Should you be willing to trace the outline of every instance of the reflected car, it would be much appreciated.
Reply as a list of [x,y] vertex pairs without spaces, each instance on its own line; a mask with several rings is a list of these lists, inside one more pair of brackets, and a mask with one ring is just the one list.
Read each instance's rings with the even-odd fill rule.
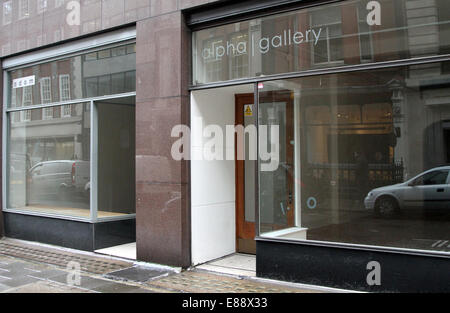
[[51,161],[38,163],[29,170],[29,183],[30,195],[32,199],[45,199],[47,200],[55,198],[60,199],[65,199],[69,196],[83,193],[86,183],[90,181],[90,162],[84,161],[61,160],[59,161]]
[[374,189],[370,191],[364,201],[366,209],[373,210],[379,216],[391,217],[406,209],[424,209],[429,212],[435,210],[450,208],[450,183],[449,179],[450,166],[446,166],[432,169],[422,173],[403,183]]

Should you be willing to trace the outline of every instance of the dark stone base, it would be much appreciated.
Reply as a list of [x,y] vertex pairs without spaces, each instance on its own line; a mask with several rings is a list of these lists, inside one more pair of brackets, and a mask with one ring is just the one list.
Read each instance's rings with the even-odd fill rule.
[[11,238],[50,244],[59,246],[69,248],[92,252],[96,250],[118,245],[135,242],[136,240],[136,226],[135,219],[131,220],[117,221],[93,224],[82,222],[25,215],[10,213],[3,213],[4,219],[5,236]]
[[[266,241],[258,238],[257,245],[257,277],[300,283],[353,290],[375,292],[450,292],[450,257],[433,255],[428,256],[410,253],[403,253],[322,246],[317,246],[299,243]],[[381,286],[368,286],[367,277],[373,271],[367,269],[368,262],[377,261],[381,266]]]

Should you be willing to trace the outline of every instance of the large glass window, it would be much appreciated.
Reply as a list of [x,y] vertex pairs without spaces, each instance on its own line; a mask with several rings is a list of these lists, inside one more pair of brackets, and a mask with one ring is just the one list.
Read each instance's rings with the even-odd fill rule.
[[60,101],[68,101],[131,92],[135,92],[136,68],[136,62],[135,43],[119,47],[104,49],[100,51],[55,61],[48,63],[35,65],[14,70],[9,73],[11,95],[14,88],[20,88],[26,78],[31,78],[35,83],[23,88],[24,92],[22,104],[26,106],[52,103]]
[[[271,140],[270,136],[260,136],[260,146],[269,147],[279,152],[278,159],[260,160],[260,183],[259,198],[261,235],[286,239],[319,241],[450,252],[447,240],[450,235],[450,92],[449,77],[442,69],[449,65],[441,63],[324,75],[260,83],[259,96],[259,124],[279,128],[277,140]],[[275,170],[263,170],[263,164],[276,163]]]
[[193,33],[193,84],[197,85],[240,78],[249,78],[267,75],[305,71],[326,67],[348,66],[374,62],[382,62],[447,54],[450,52],[448,1],[444,0],[429,1],[425,4],[418,6],[410,5],[407,0],[379,0],[380,10],[368,5],[371,0],[349,0],[336,3],[317,6],[299,10],[202,30]]
[[[8,208],[37,213],[43,213],[74,216],[85,218],[90,218],[90,195],[86,188],[90,180],[90,127],[89,116],[85,109],[89,104],[74,104],[75,113],[72,119],[63,121],[55,119],[50,120],[42,119],[42,109],[27,110],[31,118],[23,119],[21,123],[10,123],[8,150],[9,169],[8,192]],[[57,106],[43,109],[52,112],[61,108]]]
[[[9,100],[6,110],[6,172],[5,182],[6,190],[6,210],[22,213],[76,219],[84,221],[102,221],[134,218],[135,209],[135,96],[126,94],[135,92],[136,82],[135,43],[96,51],[91,53],[15,69],[7,72],[10,84],[7,93]],[[93,98],[102,96],[102,102]]]

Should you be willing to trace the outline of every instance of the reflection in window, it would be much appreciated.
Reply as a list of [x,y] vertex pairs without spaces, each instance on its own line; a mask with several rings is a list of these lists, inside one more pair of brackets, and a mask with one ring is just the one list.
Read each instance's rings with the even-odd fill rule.
[[51,82],[50,77],[45,77],[40,79],[40,85],[41,103],[43,104],[47,104],[52,102],[51,89]]
[[[418,6],[410,7],[408,0],[379,0],[383,9],[381,25],[369,26],[367,22],[367,0],[354,0],[352,1],[335,1],[331,3],[288,12],[196,31],[193,34],[193,83],[197,85],[231,79],[256,77],[266,75],[299,72],[313,69],[318,66],[325,67],[350,66],[371,62],[387,62],[414,58],[450,54],[450,5],[448,0],[430,0],[426,8]],[[233,71],[233,57],[216,57],[212,46],[229,48],[227,44],[237,34],[248,34],[246,42],[251,61],[248,71]],[[443,67],[444,72],[449,73],[449,68]],[[263,47],[267,44],[267,50]],[[219,52],[223,52],[220,47]]]
[[98,52],[98,59],[103,59],[112,57],[111,56],[111,50],[109,49],[105,50],[102,50]]
[[[60,97],[60,101],[67,101],[71,100],[70,91],[70,75],[60,75],[59,78],[59,83],[60,93],[59,91]],[[62,116],[65,117],[70,117],[72,113],[72,105],[63,105],[62,109],[63,111]]]
[[92,52],[94,53],[89,53],[84,56],[85,61],[92,61],[97,60],[97,57],[98,53],[96,52]]
[[362,3],[358,8],[358,26],[359,34],[360,54],[360,58],[362,62],[368,62],[373,61],[373,41],[371,29],[367,22],[367,14],[366,3]]
[[[8,208],[29,211],[36,213],[48,213],[90,218],[90,198],[85,188],[90,181],[90,134],[89,123],[82,123],[84,114],[80,114],[76,120],[69,120],[63,123],[56,120],[50,120],[43,124],[39,121],[31,120],[21,123],[11,124],[9,135],[9,146],[8,151],[9,169]],[[40,109],[28,110],[34,116],[39,114]],[[76,110],[82,111],[83,104],[76,104]]]
[[[123,93],[132,92],[136,91],[135,77],[136,73],[136,64],[135,43],[126,45],[60,60],[49,63],[36,65],[11,71],[10,77],[16,79],[30,76],[32,73],[38,83],[27,92],[33,92],[41,97],[30,98],[33,105],[45,104],[60,101],[65,101]],[[58,94],[52,92],[52,85],[56,87]],[[47,114],[42,116],[50,117],[50,109]],[[70,111],[67,107],[64,112],[68,113]],[[63,111],[61,116],[67,116]]]
[[[22,100],[22,106],[29,106],[33,104],[33,91],[32,86],[26,86],[28,87],[23,87]],[[31,119],[31,111],[29,110],[23,110],[25,111],[20,111],[20,117],[21,121],[30,121]]]
[[[244,76],[248,74],[249,61],[249,57],[248,53],[241,53],[235,48],[232,53],[230,57],[231,69],[231,75],[230,79],[234,79],[239,78]],[[248,33],[240,33],[234,34],[231,38],[231,44],[237,48],[239,43],[248,41]]]
[[321,28],[323,33],[323,34],[316,45],[312,45],[312,57],[315,64],[335,62],[343,60],[342,45],[342,25],[341,10],[339,6],[323,10],[324,9],[311,12],[311,25],[318,34]]
[[[259,90],[260,125],[279,125],[279,141],[270,144],[279,144],[279,165],[275,171],[260,171],[260,228],[263,236],[308,240],[427,250],[450,251],[449,247],[436,247],[434,243],[449,236],[450,222],[450,190],[449,177],[450,167],[448,152],[450,148],[448,115],[450,111],[447,104],[450,92],[445,83],[446,75],[436,75],[434,71],[427,74],[421,73],[420,83],[410,80],[416,73],[416,66],[315,76],[264,83],[264,88]],[[432,68],[441,68],[441,63],[428,65]]]
[[222,80],[222,74],[223,76],[222,67],[222,58],[216,57],[214,52],[217,47],[223,45],[223,40],[219,38],[213,38],[205,41],[202,51],[210,51],[204,57],[205,67],[204,69],[207,81],[218,81]]
[[418,178],[414,180],[413,185],[416,186],[423,186],[442,185],[447,184],[447,180],[449,172],[448,170],[441,170],[439,171],[433,171],[421,176]]
[[131,72],[113,74],[111,75],[105,75],[98,77],[92,77],[85,80],[85,86],[88,97],[94,97],[99,94],[105,95],[112,94],[116,94],[125,93],[136,89],[136,81],[135,83],[136,71],[129,71]]
[[[51,90],[51,82],[50,77],[45,77],[40,79],[40,85],[41,103],[43,104],[47,104],[52,103]],[[53,111],[54,111],[53,107],[49,107],[51,108],[43,108],[43,115],[42,119],[45,120],[52,119],[53,117]]]

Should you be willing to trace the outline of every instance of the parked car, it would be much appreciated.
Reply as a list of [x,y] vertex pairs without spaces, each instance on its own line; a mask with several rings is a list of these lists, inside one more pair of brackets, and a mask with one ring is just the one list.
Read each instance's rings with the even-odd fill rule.
[[30,169],[29,176],[29,185],[30,195],[32,199],[42,199],[49,200],[54,198],[65,199],[72,195],[83,194],[85,186],[90,180],[90,162],[82,161],[58,160],[60,161],[51,161],[38,163]]
[[365,205],[366,209],[374,210],[377,215],[384,216],[392,216],[405,209],[412,208],[424,209],[429,212],[441,209],[450,209],[450,179],[449,174],[450,170],[450,166],[445,166],[431,169],[403,183],[379,188],[370,191],[365,200]]

